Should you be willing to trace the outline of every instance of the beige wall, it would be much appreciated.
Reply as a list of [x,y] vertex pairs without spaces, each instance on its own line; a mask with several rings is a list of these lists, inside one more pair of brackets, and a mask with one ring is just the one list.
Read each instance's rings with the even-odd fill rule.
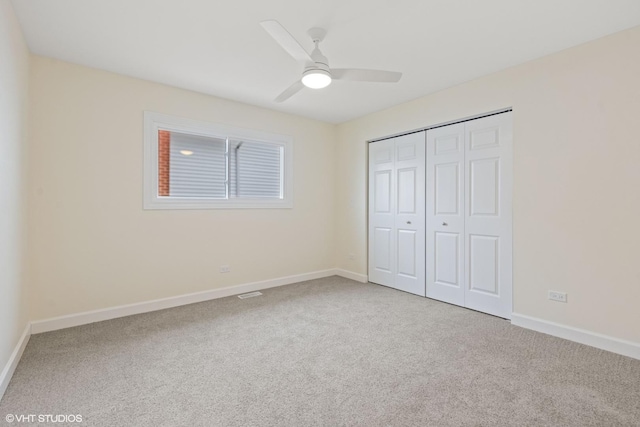
[[[337,236],[336,247],[338,266],[359,273],[366,273],[367,215],[366,140],[508,107],[514,108],[514,312],[640,343],[640,137],[638,131],[640,120],[640,27],[620,33],[454,87],[339,126],[337,179],[340,184],[336,210]],[[549,289],[568,292],[568,304],[549,301],[546,294]],[[349,252],[356,255],[354,262],[348,259]]]
[[[335,154],[335,126],[226,100],[41,57],[33,56],[31,69],[30,176],[30,251],[33,294],[33,320],[263,280],[333,268],[334,213],[332,164]],[[294,138],[294,209],[194,210],[142,210],[143,114],[147,110],[227,125],[289,135]],[[231,265],[231,273],[220,274],[219,266]]]
[[29,54],[10,2],[6,0],[0,0],[0,372],[4,368],[28,322],[28,310],[27,291],[23,277],[24,228],[26,176],[26,130]]

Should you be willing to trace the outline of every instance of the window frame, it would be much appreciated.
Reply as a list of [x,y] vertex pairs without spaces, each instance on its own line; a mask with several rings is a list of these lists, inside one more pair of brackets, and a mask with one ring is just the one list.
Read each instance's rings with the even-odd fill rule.
[[[144,111],[144,125],[143,206],[144,210],[169,209],[275,209],[280,208],[285,209],[293,207],[293,140],[290,136],[234,127],[178,117],[149,111]],[[234,198],[220,199],[187,197],[176,197],[158,196],[158,130],[165,130],[200,136],[227,139],[237,139],[279,145],[284,148],[284,159],[281,171],[283,195],[283,199],[263,198]]]

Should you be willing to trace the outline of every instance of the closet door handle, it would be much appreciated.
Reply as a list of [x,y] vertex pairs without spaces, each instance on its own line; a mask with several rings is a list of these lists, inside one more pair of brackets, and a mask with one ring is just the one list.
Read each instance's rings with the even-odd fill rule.
[[443,221],[442,226],[448,226],[448,223],[444,222]]

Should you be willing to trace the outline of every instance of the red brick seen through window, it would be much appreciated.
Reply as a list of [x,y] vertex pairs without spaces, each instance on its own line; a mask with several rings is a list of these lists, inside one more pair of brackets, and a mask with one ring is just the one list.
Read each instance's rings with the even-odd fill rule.
[[171,135],[169,131],[159,130],[158,133],[158,196],[169,196],[170,186],[169,187],[170,177],[170,143]]

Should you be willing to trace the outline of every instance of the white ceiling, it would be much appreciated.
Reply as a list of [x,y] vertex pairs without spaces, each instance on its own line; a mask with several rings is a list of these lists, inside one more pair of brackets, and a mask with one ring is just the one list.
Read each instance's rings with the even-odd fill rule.
[[[31,50],[37,54],[329,122],[340,123],[533,59],[640,24],[640,0],[246,0],[12,0]],[[302,69],[260,26],[259,21],[276,18],[310,51],[313,44],[305,33],[310,27],[319,26],[328,29],[328,34],[321,47],[333,67],[381,69],[404,72],[403,78],[396,84],[337,82],[322,90],[306,89],[280,105],[272,100],[299,77]]]

